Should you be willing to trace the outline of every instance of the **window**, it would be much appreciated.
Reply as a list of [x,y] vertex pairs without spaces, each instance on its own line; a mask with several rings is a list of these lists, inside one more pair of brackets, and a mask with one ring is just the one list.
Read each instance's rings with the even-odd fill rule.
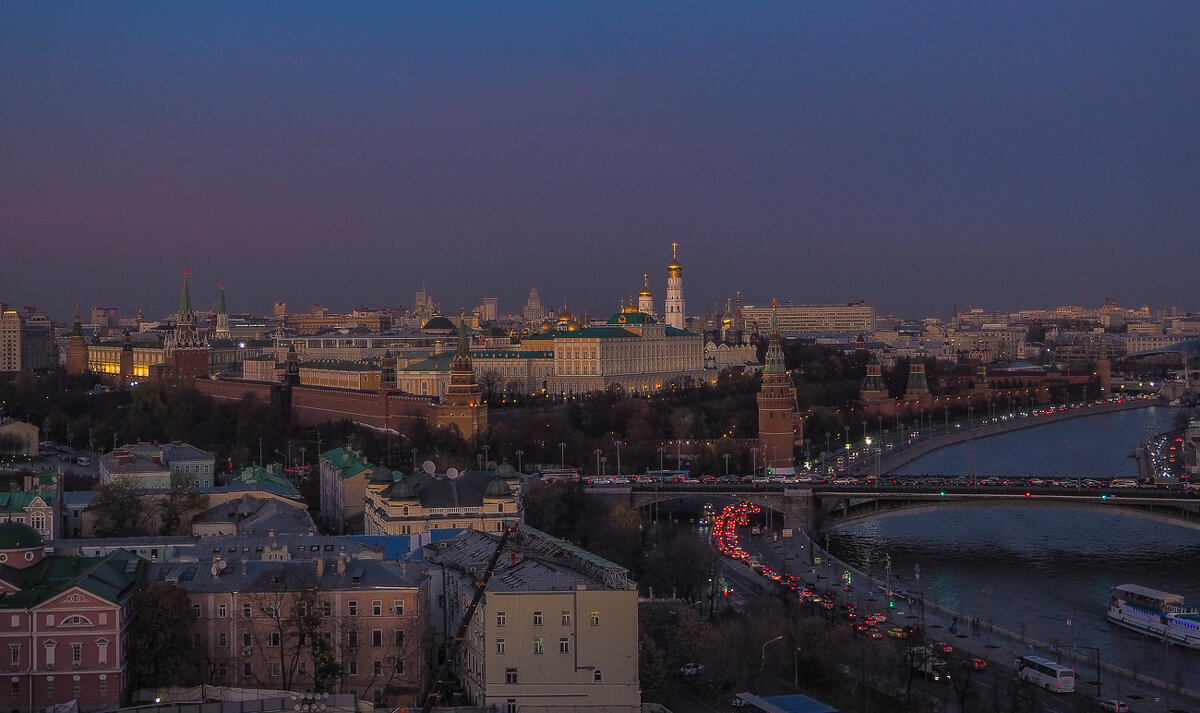
[[358,606],[356,601],[352,600],[348,602],[348,612],[350,616],[358,616]]
[[348,648],[352,651],[356,650],[358,646],[358,632],[353,630],[348,632]]
[[382,676],[382,661],[378,660],[373,660],[372,665],[372,672],[374,676]]
[[543,616],[541,611],[533,611],[532,615],[533,619],[533,626],[541,626],[543,623]]
[[505,684],[517,684],[519,681],[518,672],[518,668],[505,668]]
[[354,676],[358,674],[358,665],[356,660],[351,660],[348,664],[348,675]]
[[82,643],[71,643],[72,655],[72,661],[73,665],[77,666],[81,663],[82,655]]
[[496,624],[498,627],[502,627],[506,626],[506,613],[502,611],[496,613]]
[[192,607],[196,618],[198,619],[202,617],[202,609],[200,604],[193,604]]
[[307,677],[307,661],[301,659],[298,663],[298,675],[302,677]]
[[603,672],[599,669],[595,669],[593,672],[593,683],[603,683]]
[[378,600],[372,602],[372,616],[382,616],[382,602]]
[[404,616],[404,600],[395,600],[393,604],[393,614],[396,616]]
[[598,611],[592,611],[590,614],[590,626],[599,626],[600,620],[600,616]]
[[394,640],[395,646],[399,648],[404,646],[405,640],[405,632],[402,630],[396,630],[394,633]]
[[79,698],[81,691],[81,681],[80,676],[77,675],[73,677],[72,684],[72,694],[74,698]]
[[11,627],[15,628],[19,626],[20,622],[20,615],[12,615],[10,622]]
[[98,653],[98,664],[103,666],[108,664],[108,648],[109,642],[105,639],[101,639],[97,641]]
[[496,653],[499,655],[504,655],[506,652],[506,642],[504,638],[496,638]]
[[560,654],[570,654],[570,642],[569,638],[559,638],[559,650]]
[[98,691],[101,698],[106,697],[108,693],[108,683],[106,675],[101,675],[99,679],[99,687]]
[[383,631],[377,629],[372,631],[372,647],[383,647]]
[[20,693],[20,683],[19,679],[14,677],[11,682],[11,694],[13,698],[19,697]]
[[242,608],[242,618],[251,618],[251,605],[248,603],[243,603]]
[[247,631],[243,632],[242,641],[242,645],[245,647],[250,647],[252,644],[252,636],[251,632]]
[[543,654],[543,637],[537,637],[534,639],[533,650],[533,654]]
[[323,607],[323,616],[327,618],[332,616],[332,603],[327,600],[322,603]]
[[20,664],[20,645],[9,645],[10,653],[10,660],[11,664],[15,666]]
[[217,610],[217,614],[218,618],[227,618],[227,604],[218,604]]
[[563,626],[571,626],[572,615],[571,611],[567,610],[563,610],[561,613],[561,622]]
[[273,678],[280,677],[281,673],[281,667],[280,662],[276,661],[271,661],[267,663],[268,675]]
[[507,699],[505,703],[504,713],[518,713],[518,708],[516,699]]
[[270,632],[268,636],[268,646],[274,648],[278,648],[280,644],[281,637],[279,632]]
[[227,634],[223,632],[218,634],[218,647],[223,648],[227,647],[228,641]]
[[252,666],[250,662],[243,662],[243,677],[252,677],[253,675]]

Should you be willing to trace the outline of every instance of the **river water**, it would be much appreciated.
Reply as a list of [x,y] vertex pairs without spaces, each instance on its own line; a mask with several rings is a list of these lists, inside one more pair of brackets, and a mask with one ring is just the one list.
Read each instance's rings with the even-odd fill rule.
[[[847,527],[830,534],[832,553],[882,578],[886,555],[891,557],[893,582],[961,613],[960,622],[974,618],[1060,646],[1098,647],[1103,662],[1116,664],[1171,682],[1200,682],[1200,651],[1183,650],[1108,623],[1105,618],[1110,587],[1131,582],[1183,595],[1191,604],[1200,604],[1200,532],[1119,515],[1052,508],[1020,507],[981,507],[915,514]],[[1154,407],[1068,420],[952,446],[936,451],[896,471],[905,474],[1067,475],[1089,477],[1137,476],[1137,463],[1128,456],[1147,436],[1170,429],[1178,409]],[[1079,666],[1086,677],[1093,675],[1087,666]]]

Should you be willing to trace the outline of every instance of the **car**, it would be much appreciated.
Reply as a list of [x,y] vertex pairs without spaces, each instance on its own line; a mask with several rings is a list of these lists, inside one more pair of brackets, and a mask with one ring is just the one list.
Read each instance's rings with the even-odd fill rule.
[[987,664],[986,661],[981,658],[976,657],[974,658],[969,658],[963,662],[964,667],[977,671],[986,669]]
[[740,697],[735,697],[732,702],[731,706],[740,708],[743,707],[747,707],[750,705],[747,701]]
[[868,637],[875,639],[879,639],[883,638],[884,634],[877,628],[869,628],[866,633]]
[[905,638],[908,636],[908,632],[903,628],[892,628],[887,630],[888,636],[895,638]]
[[1131,710],[1128,705],[1122,701],[1117,699],[1111,699],[1101,702],[1100,706],[1101,710],[1114,713],[1126,713]]
[[948,654],[953,651],[954,647],[948,643],[938,642],[933,642],[932,645],[933,650],[939,653],[944,654]]
[[679,672],[682,677],[690,677],[700,674],[704,669],[704,664],[691,663],[689,662],[680,667]]

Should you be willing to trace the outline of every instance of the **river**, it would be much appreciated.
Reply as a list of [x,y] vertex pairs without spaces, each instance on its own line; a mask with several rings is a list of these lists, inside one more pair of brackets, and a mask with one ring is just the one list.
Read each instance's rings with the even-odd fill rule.
[[[1200,652],[1181,649],[1108,623],[1105,618],[1110,587],[1133,582],[1182,595],[1193,605],[1200,602],[1200,532],[1118,515],[1031,507],[985,507],[909,515],[847,527],[830,534],[832,553],[883,578],[885,556],[890,556],[894,582],[963,614],[961,621],[975,618],[1061,646],[1097,647],[1103,660],[1171,682],[1200,681]],[[896,471],[903,474],[1068,475],[1078,477],[1137,476],[1137,463],[1128,455],[1150,435],[1170,429],[1178,409],[1154,407],[1068,420],[952,446],[927,455]]]

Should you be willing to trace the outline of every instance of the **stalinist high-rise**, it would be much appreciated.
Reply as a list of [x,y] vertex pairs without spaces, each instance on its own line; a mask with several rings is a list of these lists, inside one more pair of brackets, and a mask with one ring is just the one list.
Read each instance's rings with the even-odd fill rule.
[[677,243],[672,243],[673,257],[667,268],[668,275],[664,314],[665,321],[669,326],[679,329],[686,329],[685,304],[683,292],[682,267],[677,258]]

